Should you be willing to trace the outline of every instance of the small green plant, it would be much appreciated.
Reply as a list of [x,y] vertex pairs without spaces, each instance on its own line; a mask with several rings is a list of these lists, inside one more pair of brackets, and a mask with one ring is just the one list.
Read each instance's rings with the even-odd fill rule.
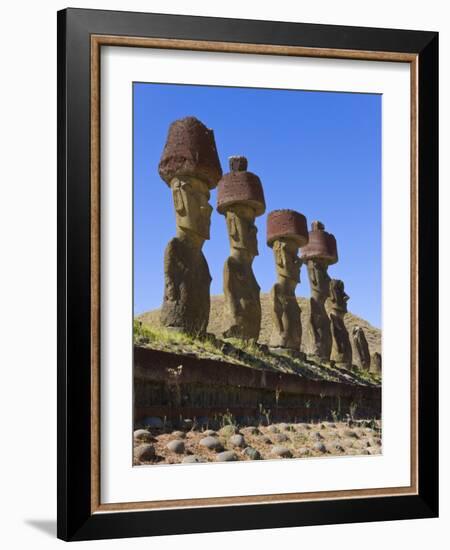
[[275,395],[276,405],[278,408],[279,398],[281,394],[281,390],[277,387],[275,391]]
[[349,407],[349,417],[352,422],[355,420],[355,414],[358,407],[358,404],[355,402],[351,402],[350,406]]
[[369,427],[373,430],[379,432],[377,431],[381,431],[381,429],[376,418],[372,418],[369,423]]
[[261,426],[261,418],[264,417],[265,417],[266,421],[266,425],[269,425],[270,423],[270,418],[271,410],[269,409],[266,410],[263,406],[262,403],[259,403],[259,414],[260,418],[259,423]]
[[336,410],[331,410],[331,414],[333,421],[333,422],[338,423],[340,419],[340,413]]
[[231,412],[227,408],[226,413],[222,414],[221,419],[221,427],[225,427],[226,425],[235,426],[236,426],[236,422]]

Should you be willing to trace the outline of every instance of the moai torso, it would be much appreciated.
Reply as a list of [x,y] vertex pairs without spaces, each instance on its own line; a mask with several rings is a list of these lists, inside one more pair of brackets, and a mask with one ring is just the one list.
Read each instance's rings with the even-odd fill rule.
[[375,352],[371,355],[370,372],[376,374],[381,375],[382,369],[382,358],[380,353],[379,352]]
[[208,129],[199,121],[192,116],[176,121],[171,125],[159,166],[159,174],[171,189],[175,212],[176,236],[167,245],[164,258],[164,268],[165,284],[160,319],[163,326],[197,334],[205,333],[208,324],[210,307],[210,288],[211,278],[207,263],[202,251],[203,242],[210,238],[210,220],[212,208],[209,203],[210,189],[215,187],[222,174],[212,131]]
[[299,306],[295,295],[289,295],[284,292],[279,283],[277,283],[272,287],[271,294],[271,299],[273,326],[269,344],[272,347],[280,347],[300,351],[302,337],[301,314],[301,310]]
[[352,362],[352,351],[349,336],[342,317],[332,312],[330,314],[332,342],[331,360],[338,364],[345,364],[346,366],[350,366]]
[[161,323],[165,326],[183,329],[191,333],[202,333],[206,331],[209,319],[210,303],[210,288],[211,278],[207,262],[201,250],[194,249],[181,239],[175,237],[168,244],[165,251],[164,261],[165,283],[163,302],[161,313]]
[[361,369],[369,370],[370,366],[370,355],[368,343],[363,330],[361,327],[354,327],[352,331],[352,360],[354,365]]
[[350,298],[345,294],[343,281],[337,280],[330,280],[330,300],[332,307],[330,314],[330,322],[332,339],[331,360],[337,364],[349,368],[352,363],[352,350],[349,335],[344,322],[344,316],[347,311],[346,301]]
[[223,326],[227,327],[223,333],[225,337],[232,337],[257,340],[260,331],[261,319],[260,289],[253,272],[251,264],[245,262],[241,262],[230,256],[225,263],[223,272],[224,288],[224,311]]

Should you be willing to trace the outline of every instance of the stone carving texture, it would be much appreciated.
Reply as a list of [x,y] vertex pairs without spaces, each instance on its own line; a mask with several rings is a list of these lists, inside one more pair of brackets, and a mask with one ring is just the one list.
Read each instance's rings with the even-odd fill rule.
[[330,321],[332,340],[331,360],[340,365],[347,367],[351,367],[352,361],[352,350],[349,335],[344,323],[344,317],[347,312],[347,302],[349,298],[345,292],[344,287],[344,283],[340,280],[331,279],[330,284],[330,300],[331,306]]
[[300,280],[301,261],[298,255],[298,249],[308,243],[308,233],[306,219],[303,215],[295,211],[286,209],[273,211],[269,213],[267,220],[267,245],[273,249],[277,275],[277,281],[271,291],[272,331],[269,346],[276,348],[283,348],[300,351],[302,334],[301,319],[301,311],[295,293],[295,289]]
[[159,175],[171,188],[175,211],[176,225],[176,235],[167,245],[164,257],[165,284],[163,302],[161,310],[161,323],[165,326],[200,335],[205,332],[208,324],[210,307],[210,288],[211,278],[208,265],[202,251],[203,242],[210,237],[210,220],[212,208],[209,202],[210,190],[215,188],[222,172],[215,143],[213,131],[207,128],[195,117],[188,117],[172,122],[159,165]]
[[334,236],[326,231],[324,225],[318,221],[313,221],[311,227],[308,244],[301,249],[301,259],[306,264],[311,288],[310,311],[307,329],[308,339],[308,352],[322,360],[330,360],[332,344],[330,321],[325,308],[325,302],[329,295],[330,278],[328,274],[328,266],[338,261],[337,246]]
[[370,353],[368,343],[363,329],[359,326],[355,326],[352,330],[352,352],[353,364],[357,366],[358,368],[366,370],[370,370]]
[[224,337],[234,337],[246,340],[257,340],[260,332],[261,320],[260,288],[253,273],[252,264],[254,257],[258,255],[257,238],[257,229],[255,225],[255,217],[263,214],[265,210],[265,203],[263,189],[260,179],[254,174],[247,171],[247,158],[239,156],[234,156],[229,158],[230,172],[222,177],[218,185],[218,192],[217,211],[226,217],[227,229],[230,242],[230,255],[225,263],[223,273],[224,294],[223,333]]
[[370,372],[376,374],[381,375],[382,369],[382,357],[380,353],[378,352],[374,352],[371,356],[370,368]]

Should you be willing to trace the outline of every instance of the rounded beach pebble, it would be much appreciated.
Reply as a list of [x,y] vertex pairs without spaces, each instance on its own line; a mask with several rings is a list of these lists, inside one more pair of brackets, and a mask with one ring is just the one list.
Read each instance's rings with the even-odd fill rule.
[[245,433],[246,435],[250,434],[251,435],[259,435],[262,433],[257,427],[253,426],[250,426],[243,428],[241,431]]
[[149,444],[144,444],[140,445],[134,449],[134,454],[135,458],[141,461],[148,461],[154,458],[155,456],[155,450],[153,445]]
[[237,461],[238,459],[237,455],[232,451],[226,451],[219,453],[216,458],[216,461],[222,462],[229,461]]
[[244,454],[248,456],[251,460],[260,460],[261,458],[261,456],[258,450],[257,450],[252,447],[248,447],[244,450]]
[[200,445],[209,449],[214,450],[222,449],[222,445],[219,440],[215,437],[211,436],[206,436],[208,437],[203,438],[199,441],[199,445]]
[[292,453],[291,452],[288,448],[281,446],[274,446],[272,449],[272,454],[283,458],[288,458],[292,457]]
[[135,441],[144,442],[149,442],[153,441],[153,438],[151,434],[148,430],[143,429],[139,429],[134,431],[134,439]]
[[325,453],[327,452],[327,450],[325,446],[322,442],[319,441],[314,444],[313,449],[318,452]]
[[229,440],[229,442],[232,446],[239,447],[244,447],[247,445],[243,436],[239,434],[234,434],[236,435],[231,436]]
[[175,453],[180,454],[184,453],[185,448],[184,441],[180,440],[173,440],[168,443],[166,447],[170,451]]

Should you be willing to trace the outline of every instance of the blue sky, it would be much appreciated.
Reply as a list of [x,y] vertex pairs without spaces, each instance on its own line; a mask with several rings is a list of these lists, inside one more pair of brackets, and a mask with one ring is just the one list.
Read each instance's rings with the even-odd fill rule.
[[[259,253],[253,264],[254,272],[263,292],[268,292],[276,280],[272,251],[265,244],[267,212],[281,208],[291,208],[305,214],[309,225],[315,218],[325,223],[326,229],[334,234],[338,242],[339,262],[329,268],[330,277],[344,280],[346,292],[350,295],[349,310],[381,328],[381,95],[363,94],[139,83],[134,83],[134,314],[160,307],[163,294],[163,255],[166,244],[175,234],[175,222],[170,190],[159,177],[157,168],[171,121],[187,116],[196,116],[214,132],[223,171],[228,173],[228,156],[239,154],[247,156],[250,170],[259,176],[263,184],[267,208],[266,214],[257,218]],[[211,240],[206,242],[203,249],[212,275],[211,294],[222,294],[222,267],[230,251],[224,218],[215,211],[217,191],[213,189],[210,202],[214,208],[211,223]],[[309,296],[310,292],[306,269],[303,265],[296,295]]]

